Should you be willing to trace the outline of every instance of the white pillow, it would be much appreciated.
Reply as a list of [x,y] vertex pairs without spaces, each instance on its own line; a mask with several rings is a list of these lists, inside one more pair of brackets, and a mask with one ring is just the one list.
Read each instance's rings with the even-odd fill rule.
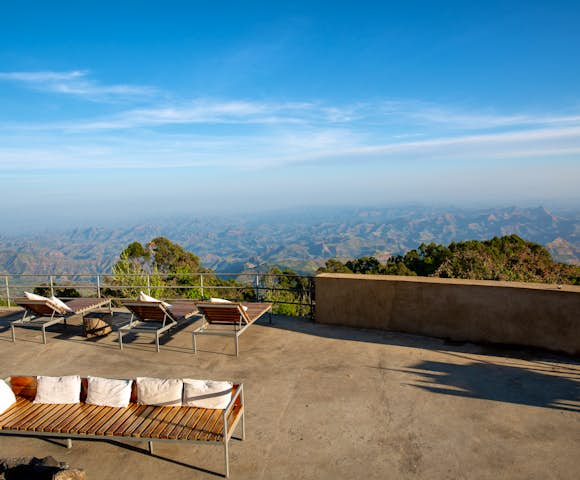
[[0,380],[0,414],[4,413],[9,408],[16,402],[16,398],[11,388],[4,380]]
[[231,382],[223,381],[202,380],[188,379],[183,379],[183,405],[187,406],[211,409],[225,409],[231,401],[232,389],[233,385]]
[[[225,304],[229,304],[234,303],[230,301],[225,299],[212,297],[211,299],[210,297],[210,303]],[[242,306],[243,310],[246,311],[248,310],[248,307],[243,305]]]
[[183,383],[181,379],[163,379],[144,377],[137,377],[138,403],[147,405],[162,406],[181,406],[182,402],[183,387]]
[[216,298],[213,297],[209,299],[211,303],[228,304],[231,304],[232,302],[228,300],[220,298]]
[[171,304],[168,303],[150,296],[141,291],[138,298],[138,301],[145,302],[158,302],[162,304],[165,308],[170,308]]
[[86,403],[95,405],[124,408],[128,406],[130,402],[132,386],[132,380],[114,379],[88,376],[88,383]]
[[61,309],[68,312],[72,312],[73,310],[61,300],[54,296],[51,296],[49,300],[51,303],[57,306]]
[[35,399],[33,403],[54,404],[71,404],[80,402],[81,382],[80,376],[65,376],[59,377],[37,376],[37,389]]
[[50,301],[50,299],[46,297],[36,294],[28,292],[25,291],[24,294],[27,299],[31,300],[46,301]]

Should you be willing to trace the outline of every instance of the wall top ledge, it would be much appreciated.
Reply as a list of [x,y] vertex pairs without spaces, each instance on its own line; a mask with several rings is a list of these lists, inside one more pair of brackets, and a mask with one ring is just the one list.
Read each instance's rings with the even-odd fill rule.
[[332,273],[321,273],[316,275],[315,279],[340,279],[370,281],[383,281],[407,283],[441,284],[451,285],[474,286],[501,287],[512,288],[567,292],[580,293],[580,286],[553,284],[534,283],[503,281],[478,280],[453,279],[434,277],[406,276],[384,275],[356,274]]

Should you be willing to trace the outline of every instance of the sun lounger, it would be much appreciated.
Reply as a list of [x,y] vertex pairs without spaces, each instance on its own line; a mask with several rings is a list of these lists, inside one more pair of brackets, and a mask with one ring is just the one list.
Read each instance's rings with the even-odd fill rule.
[[68,404],[46,404],[32,403],[36,395],[37,381],[36,377],[24,376],[13,376],[5,380],[10,385],[16,397],[16,402],[0,415],[0,434],[35,436],[67,439],[67,448],[72,448],[72,438],[126,441],[148,441],[150,453],[153,453],[153,442],[183,442],[224,446],[225,477],[229,477],[229,443],[237,426],[241,422],[241,439],[245,439],[245,410],[243,384],[234,384],[230,401],[225,409],[211,409],[185,406],[175,407],[160,407],[137,404],[137,389],[134,381],[131,399],[128,407],[104,407],[85,403],[87,392],[87,378],[82,378],[80,403]]
[[203,324],[197,328],[192,332],[193,340],[193,350],[195,354],[197,350],[196,336],[199,335],[233,336],[235,345],[235,353],[238,357],[239,345],[238,338],[244,331],[262,316],[269,312],[269,322],[272,322],[272,303],[225,303],[197,302],[197,307],[199,311],[203,316]]
[[156,346],[156,350],[160,351],[159,341],[160,335],[169,330],[175,327],[181,322],[189,318],[198,312],[197,306],[194,302],[185,300],[176,300],[168,307],[161,301],[122,301],[123,306],[127,308],[131,313],[131,319],[129,323],[119,328],[119,348],[123,348],[122,338],[124,334],[130,331],[145,333],[151,333],[155,335]]
[[110,299],[102,298],[77,298],[64,302],[70,310],[63,309],[53,303],[49,299],[39,300],[31,300],[27,298],[17,298],[14,302],[25,309],[22,318],[11,323],[12,341],[16,342],[15,331],[15,327],[32,328],[40,327],[42,331],[43,343],[46,344],[46,328],[52,325],[62,322],[67,326],[67,319],[78,314],[84,317],[85,314],[108,305],[109,312],[111,312],[111,303]]

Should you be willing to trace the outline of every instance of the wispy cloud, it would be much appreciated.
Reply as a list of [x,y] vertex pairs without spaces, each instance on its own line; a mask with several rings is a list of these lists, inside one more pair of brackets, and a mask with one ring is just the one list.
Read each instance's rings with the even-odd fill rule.
[[0,80],[16,82],[35,90],[62,94],[80,97],[93,101],[116,101],[126,99],[133,99],[137,97],[149,97],[159,92],[154,87],[124,84],[105,85],[89,78],[89,72],[82,70],[74,70],[63,72],[47,71],[25,72],[0,72]]

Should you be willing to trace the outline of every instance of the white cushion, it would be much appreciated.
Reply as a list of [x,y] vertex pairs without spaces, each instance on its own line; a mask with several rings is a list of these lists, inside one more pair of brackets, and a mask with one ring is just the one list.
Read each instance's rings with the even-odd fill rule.
[[103,406],[116,407],[127,407],[130,402],[132,386],[132,380],[114,379],[88,376],[88,382],[86,403]]
[[161,303],[164,307],[169,308],[172,306],[168,303],[150,296],[141,291],[138,298],[138,301],[145,302],[153,302],[157,303],[157,302]]
[[182,379],[163,379],[144,377],[137,377],[138,403],[147,405],[164,406],[181,406],[182,402],[183,384]]
[[50,301],[50,299],[46,297],[36,294],[28,292],[24,292],[25,297],[30,300],[46,301]]
[[231,382],[206,380],[183,379],[183,405],[187,406],[211,409],[225,409],[231,401],[232,389],[233,385]]
[[230,301],[225,299],[212,297],[211,299],[210,297],[210,302],[212,303],[227,304],[231,304],[232,302]]
[[51,296],[49,300],[51,303],[57,306],[61,309],[68,312],[72,312],[72,309],[62,301],[56,297],[55,296]]
[[[225,299],[212,297],[210,300],[211,303],[224,304],[229,304],[234,303],[230,301]],[[246,312],[248,309],[248,307],[242,305],[242,307]]]
[[11,406],[16,402],[16,398],[11,388],[4,380],[0,380],[0,414],[4,413]]
[[37,389],[34,403],[55,404],[66,404],[79,403],[80,399],[81,383],[80,375],[74,376],[65,376],[59,377],[37,376]]

